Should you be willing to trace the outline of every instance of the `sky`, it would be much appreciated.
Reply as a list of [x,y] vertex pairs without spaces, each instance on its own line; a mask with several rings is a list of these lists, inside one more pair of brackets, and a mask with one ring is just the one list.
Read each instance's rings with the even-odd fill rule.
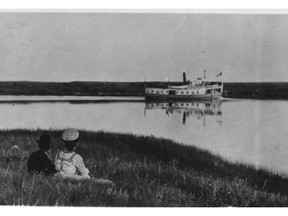
[[115,81],[126,82],[140,81],[182,81],[182,72],[186,72],[187,79],[192,80],[203,76],[203,71],[206,70],[206,78],[212,80],[216,79],[216,75],[222,72],[222,76],[217,78],[225,82],[273,82],[283,81],[288,82],[288,15],[278,14],[198,14],[194,13],[129,13],[71,12],[67,13],[37,12],[0,12],[0,81],[39,81],[58,82],[81,81]]

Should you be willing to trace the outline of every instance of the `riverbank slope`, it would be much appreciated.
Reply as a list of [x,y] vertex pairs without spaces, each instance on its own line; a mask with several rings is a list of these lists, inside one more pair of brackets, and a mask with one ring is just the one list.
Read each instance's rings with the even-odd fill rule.
[[[111,179],[117,186],[113,188],[87,182],[80,185],[71,184],[41,176],[30,177],[26,172],[26,165],[27,157],[10,156],[9,149],[16,144],[28,154],[37,149],[36,141],[43,131],[34,131],[14,130],[12,131],[0,131],[0,166],[0,182],[0,204],[4,205],[79,206],[288,206],[288,178],[263,170],[257,170],[250,166],[230,163],[210,153],[191,146],[186,146],[175,143],[170,140],[127,134],[119,134],[104,132],[90,132],[80,131],[80,144],[77,151],[83,158],[92,176]],[[60,141],[61,131],[50,131],[53,144],[52,155],[55,155],[56,149],[63,147]]]

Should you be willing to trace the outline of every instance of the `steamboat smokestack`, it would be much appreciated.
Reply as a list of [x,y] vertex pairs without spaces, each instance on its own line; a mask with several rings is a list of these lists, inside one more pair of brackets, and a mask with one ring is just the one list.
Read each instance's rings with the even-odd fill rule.
[[187,73],[183,72],[183,83],[186,84],[186,74]]

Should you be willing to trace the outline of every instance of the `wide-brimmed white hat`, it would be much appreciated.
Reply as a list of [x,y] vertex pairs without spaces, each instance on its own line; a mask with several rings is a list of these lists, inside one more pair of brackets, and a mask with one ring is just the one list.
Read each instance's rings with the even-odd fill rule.
[[78,139],[79,138],[79,134],[78,130],[74,129],[65,129],[62,134],[62,140],[65,141],[74,141]]

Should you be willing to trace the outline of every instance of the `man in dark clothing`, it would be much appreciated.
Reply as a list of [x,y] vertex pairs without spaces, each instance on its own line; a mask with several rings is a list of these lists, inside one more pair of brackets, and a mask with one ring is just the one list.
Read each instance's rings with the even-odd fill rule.
[[50,160],[47,155],[47,153],[51,147],[50,142],[50,138],[49,134],[45,133],[41,135],[39,140],[37,141],[39,146],[39,150],[35,152],[34,152],[29,156],[28,163],[28,172],[32,174],[37,173],[35,174],[39,174],[41,173],[45,175],[50,176],[54,175],[57,172],[54,165]]

